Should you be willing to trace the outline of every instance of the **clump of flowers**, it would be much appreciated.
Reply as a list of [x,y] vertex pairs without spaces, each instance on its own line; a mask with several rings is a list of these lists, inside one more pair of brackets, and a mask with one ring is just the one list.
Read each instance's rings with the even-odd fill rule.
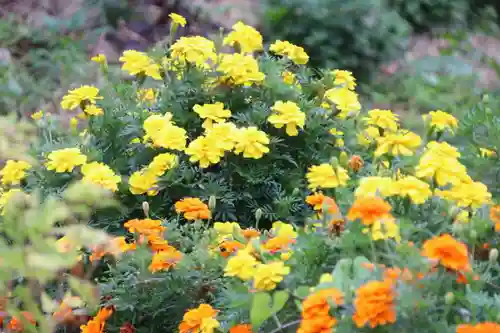
[[232,46],[238,45],[239,49],[242,53],[251,53],[263,50],[263,39],[261,34],[254,28],[243,23],[240,21],[232,26],[232,30],[224,39],[224,44]]

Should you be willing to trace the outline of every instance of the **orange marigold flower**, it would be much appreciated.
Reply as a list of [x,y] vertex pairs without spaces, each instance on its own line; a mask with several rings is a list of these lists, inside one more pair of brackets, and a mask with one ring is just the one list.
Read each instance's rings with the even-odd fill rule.
[[326,196],[321,192],[317,192],[313,194],[306,197],[306,203],[314,207],[313,208],[313,209],[318,211],[322,210],[323,203]]
[[81,329],[81,333],[102,333],[104,330],[105,325],[105,321],[110,317],[113,312],[113,308],[109,307],[107,308],[101,308],[94,318],[88,321],[86,325],[83,325],[79,328]]
[[298,328],[297,333],[330,333],[337,322],[336,319],[330,316],[318,316],[311,319],[306,319],[301,321],[300,327]]
[[132,242],[131,244],[127,242],[124,236],[119,236],[121,237],[116,237],[111,240],[110,244],[99,245],[92,249],[92,253],[89,258],[90,261],[93,262],[97,260],[101,260],[106,254],[110,254],[114,256],[118,256],[119,254],[134,250],[136,249],[136,244]]
[[310,295],[303,301],[302,306],[302,319],[311,319],[319,316],[323,317],[329,315],[330,309],[330,302],[340,305],[344,303],[344,296],[342,292],[337,289],[333,288],[320,290]]
[[183,256],[182,252],[179,251],[171,246],[169,246],[158,252],[153,255],[151,265],[150,263],[149,270],[154,273],[159,271],[167,270],[174,266],[181,260]]
[[202,328],[204,325],[204,321],[209,322],[215,320],[218,311],[214,309],[208,304],[201,304],[198,308],[189,310],[184,314],[183,319],[179,326],[179,333],[196,333],[203,332]]
[[148,239],[148,244],[154,252],[167,251],[171,250],[172,247],[167,243],[169,242],[165,240],[161,237],[157,235],[153,234],[154,235],[150,235],[146,238]]
[[234,326],[229,330],[229,333],[251,333],[253,332],[252,327],[250,324],[242,324]]
[[497,205],[490,208],[490,218],[495,225],[495,231],[500,232],[500,205]]
[[184,213],[184,217],[188,220],[208,219],[212,216],[208,206],[204,203],[198,198],[192,198],[188,197],[180,200],[175,203],[175,208],[177,213]]
[[354,202],[349,211],[347,216],[349,220],[353,221],[359,219],[367,226],[372,224],[376,221],[380,219],[387,218],[391,216],[390,212],[392,208],[392,206],[381,198],[377,197],[360,197]]
[[262,246],[264,249],[272,253],[278,252],[279,251],[288,249],[290,245],[294,243],[296,241],[293,239],[277,236],[267,240]]
[[246,246],[241,243],[236,241],[231,241],[227,240],[229,241],[225,241],[220,244],[219,243],[219,248],[220,254],[224,257],[228,257],[239,249],[242,249]]
[[[23,321],[17,317],[13,316],[10,320],[8,325],[7,326],[8,330],[12,332],[22,332],[24,329]],[[25,321],[28,322],[33,325],[37,325],[33,315],[30,312],[24,311],[20,313],[23,316]]]
[[468,256],[468,250],[465,244],[458,241],[448,234],[444,234],[444,235],[433,238],[424,242],[423,246],[422,255],[429,258],[429,259],[438,261],[445,267],[457,271],[470,271],[471,269]]
[[355,172],[357,172],[364,166],[364,162],[362,158],[358,155],[353,155],[350,159],[348,164],[349,168]]
[[262,233],[256,229],[252,228],[248,228],[241,231],[242,235],[248,240],[258,237]]
[[[470,282],[469,278],[464,274],[460,272],[457,272],[457,277],[456,282],[460,284],[469,284]],[[480,276],[476,274],[473,274],[472,276],[472,280],[474,281],[478,281],[480,280]]]
[[457,328],[457,333],[500,333],[500,324],[495,323],[491,322],[483,322],[485,323],[481,323],[474,325],[467,324],[459,325]]
[[354,303],[355,309],[355,313],[353,316],[353,321],[359,329],[368,323],[371,328],[389,323],[394,323],[396,320],[396,313],[394,303],[395,295],[391,281],[386,280],[382,282],[378,281],[371,281],[361,286],[357,291]]
[[128,231],[133,233],[136,232],[143,235],[148,236],[154,234],[158,235],[164,233],[167,228],[161,225],[161,220],[143,219],[134,219],[126,222],[124,226]]

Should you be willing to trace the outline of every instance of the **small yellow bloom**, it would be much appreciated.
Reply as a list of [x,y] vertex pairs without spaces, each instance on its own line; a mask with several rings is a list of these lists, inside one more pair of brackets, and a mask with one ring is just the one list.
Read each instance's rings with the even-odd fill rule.
[[393,113],[392,111],[388,110],[373,109],[368,112],[368,117],[363,118],[367,125],[370,125],[378,127],[384,130],[395,132],[397,131],[399,124],[399,116]]
[[252,126],[253,127],[242,128],[238,130],[235,136],[236,145],[235,143],[234,153],[237,154],[243,153],[244,158],[250,158],[259,159],[266,153],[270,151],[267,146],[270,142],[268,136],[263,132]]
[[411,176],[407,176],[394,182],[392,187],[395,195],[398,195],[404,197],[409,197],[413,204],[422,204],[433,194],[428,183],[422,181],[415,177]]
[[256,51],[261,51],[263,48],[263,39],[261,34],[254,28],[245,24],[240,21],[235,24],[232,27],[233,30],[225,37],[223,42],[225,46],[226,45],[234,46],[236,43],[239,47],[239,48],[242,53],[252,53]]
[[76,148],[65,148],[58,150],[52,151],[48,156],[48,161],[46,162],[46,166],[48,170],[54,170],[58,173],[68,172],[72,172],[75,167],[86,163],[87,157],[81,153],[80,149]]
[[364,146],[368,146],[375,142],[380,136],[380,132],[378,128],[373,126],[369,126],[358,134],[357,139],[358,144]]
[[202,119],[205,119],[202,125],[202,127],[206,129],[212,127],[214,122],[216,123],[220,123],[224,122],[227,118],[231,117],[231,111],[228,109],[224,109],[224,103],[219,102],[212,104],[205,104],[201,105],[197,104],[193,107],[193,111],[197,113]]
[[36,112],[31,115],[31,118],[35,120],[39,120],[42,119],[44,114],[42,110],[40,110]]
[[225,84],[230,85],[238,85],[251,86],[253,83],[258,84],[264,80],[265,74],[261,72],[260,73],[258,61],[249,54],[242,54],[237,53],[233,54],[220,54],[217,70],[222,74],[220,81]]
[[496,156],[496,152],[493,150],[492,150],[485,148],[479,148],[480,154],[480,156],[484,158],[488,158]]
[[399,131],[401,132],[391,133],[377,139],[377,143],[378,145],[376,151],[374,152],[374,156],[377,157],[387,154],[394,156],[400,156],[398,155],[408,156],[412,156],[416,150],[420,147],[422,139],[416,134],[412,132],[408,131]]
[[279,128],[286,126],[286,131],[287,135],[292,136],[298,136],[298,128],[304,129],[306,116],[304,112],[302,112],[297,104],[289,101],[285,102],[281,101],[277,101],[270,109],[274,112],[268,118],[268,120],[274,127]]
[[162,176],[166,171],[171,169],[175,167],[177,164],[178,159],[176,155],[169,153],[163,153],[154,157],[153,161],[149,164],[148,169],[148,170],[152,172],[157,176]]
[[325,98],[336,105],[337,110],[339,110],[338,118],[344,119],[350,116],[357,115],[361,109],[361,104],[359,103],[358,96],[356,93],[346,88],[333,88],[326,91],[324,95]]
[[388,177],[371,176],[369,177],[365,177],[361,179],[358,187],[355,192],[355,197],[379,196],[386,197],[394,195],[394,182],[392,178]]
[[323,163],[324,164],[311,166],[306,176],[308,180],[310,189],[314,190],[318,188],[335,188],[341,186],[345,186],[349,178],[347,171],[341,167],[334,168],[331,164]]
[[141,143],[141,139],[139,138],[135,138],[131,140],[130,143],[131,144],[139,144]]
[[106,189],[110,190],[114,192],[118,190],[117,184],[121,182],[120,176],[116,175],[112,169],[108,166],[102,163],[96,162],[91,162],[91,163],[83,165],[81,170],[83,175],[82,181],[98,185]]
[[95,62],[99,64],[105,64],[107,63],[107,59],[105,55],[103,54],[97,54],[91,58],[91,61]]
[[32,165],[24,161],[8,160],[5,165],[0,171],[1,181],[3,185],[18,185],[26,176],[26,171],[32,168]]
[[456,203],[460,207],[471,207],[475,209],[479,208],[484,205],[491,203],[492,194],[488,190],[487,186],[480,182],[472,182],[468,183],[460,183],[456,185],[452,186],[452,188],[448,190],[436,190],[436,194],[442,198]]
[[85,85],[75,89],[69,91],[63,98],[61,102],[61,108],[68,110],[72,110],[80,106],[84,108],[88,105],[95,104],[96,100],[103,99],[103,97],[99,95],[99,89],[96,87],[88,85]]
[[346,87],[346,88],[350,90],[354,90],[356,86],[356,79],[353,77],[352,72],[344,70],[339,70],[337,69],[332,71],[333,76],[335,77],[334,81],[334,85],[342,85]]
[[344,135],[344,132],[340,131],[335,128],[333,128],[329,130],[329,133],[335,136],[340,136]]
[[123,54],[118,60],[123,63],[122,70],[126,71],[131,75],[143,75],[148,76],[156,80],[162,80],[160,73],[160,66],[153,61],[146,53],[133,50],[127,50],[123,52]]
[[297,46],[287,41],[282,41],[278,40],[270,46],[269,50],[274,53],[282,56],[287,57],[293,62],[298,65],[304,65],[309,61],[309,57],[302,47]]
[[296,86],[300,91],[302,88],[298,80],[297,81],[297,77],[293,72],[287,71],[283,71],[281,75],[283,79],[283,82],[289,85],[291,85]]
[[96,116],[103,115],[104,113],[103,109],[93,104],[86,106],[84,110],[83,110],[85,114],[90,115]]
[[150,172],[149,170],[145,169],[146,170],[135,171],[130,177],[128,182],[129,184],[129,189],[131,193],[136,195],[141,194],[147,193],[148,196],[154,196],[158,194],[158,187],[157,183],[158,179],[154,172]]
[[190,156],[189,160],[193,163],[198,162],[201,168],[206,168],[213,164],[219,163],[221,159],[224,155],[224,152],[217,144],[216,138],[212,137],[200,136],[191,142],[184,152]]
[[273,262],[266,264],[259,264],[256,268],[255,272],[253,276],[254,284],[253,284],[256,289],[269,291],[275,289],[277,285],[282,281],[284,277],[290,273],[290,268],[286,266],[283,262],[279,261],[277,262]]
[[186,18],[180,15],[175,13],[170,13],[169,16],[174,24],[177,24],[183,27],[187,24]]
[[224,270],[225,271],[224,275],[227,276],[237,277],[244,281],[252,279],[255,273],[255,269],[258,263],[256,259],[246,251],[239,250],[237,254],[229,259]]
[[456,118],[450,114],[437,109],[436,111],[432,111],[428,114],[422,116],[425,122],[429,122],[430,126],[434,128],[439,131],[449,130],[452,134],[458,127],[458,122]]

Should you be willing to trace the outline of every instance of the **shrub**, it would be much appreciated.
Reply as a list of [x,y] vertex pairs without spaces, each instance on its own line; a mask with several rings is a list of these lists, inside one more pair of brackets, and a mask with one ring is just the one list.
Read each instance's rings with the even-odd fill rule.
[[398,50],[402,50],[408,33],[408,25],[397,12],[390,9],[382,1],[365,1],[317,0],[304,2],[299,0],[269,0],[264,17],[266,36],[271,39],[281,39],[304,45],[311,57],[311,65],[318,68],[331,67],[344,68],[353,71],[357,78],[361,80],[368,78],[381,63],[393,57]]

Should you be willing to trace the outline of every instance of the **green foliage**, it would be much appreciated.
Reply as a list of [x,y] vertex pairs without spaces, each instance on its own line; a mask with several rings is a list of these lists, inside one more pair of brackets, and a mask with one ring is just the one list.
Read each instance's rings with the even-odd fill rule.
[[311,57],[311,66],[323,68],[327,67],[351,70],[361,80],[368,78],[381,63],[394,56],[397,51],[403,48],[408,32],[408,25],[399,15],[396,11],[390,9],[383,1],[375,0],[357,0],[353,1],[331,0],[316,0],[312,1],[292,0],[269,0],[264,21],[266,26],[266,35],[269,40],[278,39],[287,40],[305,47]]

